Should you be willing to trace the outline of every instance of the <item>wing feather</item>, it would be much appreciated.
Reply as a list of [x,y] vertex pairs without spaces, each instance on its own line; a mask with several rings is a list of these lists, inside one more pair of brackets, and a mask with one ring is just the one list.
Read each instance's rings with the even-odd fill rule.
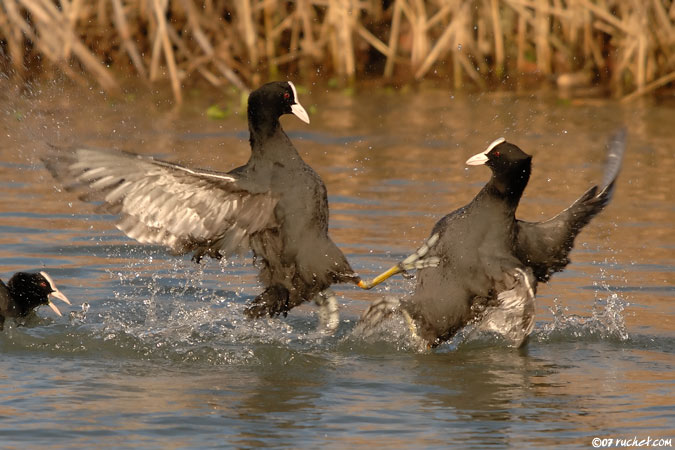
[[249,236],[266,228],[277,227],[273,212],[277,199],[269,192],[249,192],[240,185],[238,175],[196,170],[153,158],[122,152],[78,148],[74,149],[54,149],[53,153],[42,159],[53,176],[64,183],[68,189],[85,191],[81,198],[86,201],[99,200],[103,202],[99,209],[120,216],[116,226],[128,236],[142,243],[164,245],[176,253],[195,252],[196,258],[206,254],[217,257],[245,250],[248,246]]
[[533,269],[535,275],[539,281],[547,281],[553,273],[561,271],[570,263],[569,255],[574,245],[575,238],[579,233],[611,200],[618,175],[620,171],[626,146],[626,131],[622,128],[612,134],[608,142],[604,172],[601,184],[590,188],[570,206],[551,219],[541,222],[535,222],[517,221],[517,234],[516,251],[520,259]]

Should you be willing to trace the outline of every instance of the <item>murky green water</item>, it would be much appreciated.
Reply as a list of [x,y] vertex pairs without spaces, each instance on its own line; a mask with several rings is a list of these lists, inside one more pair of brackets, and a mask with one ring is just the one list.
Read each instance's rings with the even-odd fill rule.
[[443,91],[392,93],[364,90],[353,98],[317,89],[300,97],[311,113],[311,126],[290,117],[281,120],[303,156],[327,182],[331,205],[331,234],[358,272],[372,277],[417,246],[441,216],[469,201],[490,175],[486,168],[466,168],[462,162],[501,135],[535,156],[533,174],[518,216],[539,221],[565,208],[601,176],[605,137],[621,123],[630,131],[626,159],[613,203],[580,234],[568,270],[539,288],[536,331],[527,348],[517,352],[490,336],[454,340],[429,353],[415,353],[394,325],[368,340],[352,334],[355,321],[371,300],[383,295],[404,296],[412,282],[397,278],[375,293],[337,285],[342,305],[342,323],[335,337],[317,334],[315,309],[311,304],[294,310],[287,319],[245,321],[241,307],[259,291],[249,258],[199,266],[158,249],[134,244],[114,229],[112,217],[99,215],[70,193],[58,192],[46,171],[36,162],[47,142],[121,148],[202,167],[227,170],[247,161],[247,124],[236,114],[221,122],[206,119],[207,106],[222,99],[216,92],[202,93],[177,113],[151,94],[113,102],[90,90],[44,86],[20,95],[7,90],[0,99],[0,278],[7,279],[14,271],[45,268],[74,303],[69,315],[57,319],[47,307],[38,311],[40,319],[29,327],[7,327],[0,335],[0,437],[3,448],[51,447],[88,448],[95,446],[128,448],[231,447],[456,447],[460,448],[591,447],[592,438],[674,438],[673,366],[675,362],[673,189],[675,101],[621,105],[609,100],[563,102],[545,94],[495,94],[455,96]]

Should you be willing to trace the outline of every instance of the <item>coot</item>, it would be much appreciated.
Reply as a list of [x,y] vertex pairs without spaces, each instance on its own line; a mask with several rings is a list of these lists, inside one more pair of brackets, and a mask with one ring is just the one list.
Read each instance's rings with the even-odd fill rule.
[[433,228],[432,235],[439,235],[439,242],[429,251],[429,256],[441,258],[439,266],[420,271],[414,293],[400,302],[387,298],[373,303],[363,315],[357,328],[365,332],[393,314],[403,314],[414,334],[426,346],[433,347],[452,337],[460,329],[470,323],[478,323],[477,328],[501,333],[515,346],[523,346],[532,330],[534,322],[534,304],[537,282],[547,282],[552,274],[563,270],[570,261],[569,254],[581,229],[608,204],[611,199],[624,154],[626,130],[619,130],[609,140],[604,176],[600,185],[592,187],[570,206],[552,219],[541,222],[527,222],[516,219],[516,209],[531,174],[531,157],[515,145],[501,138],[495,141],[484,151],[470,158],[467,165],[486,165],[493,171],[490,180],[470,203],[442,218]]
[[0,280],[0,331],[4,326],[5,318],[23,318],[27,316],[36,308],[42,305],[48,305],[57,315],[61,316],[62,314],[56,305],[50,301],[49,297],[51,296],[71,305],[66,296],[58,289],[49,275],[45,272],[34,273],[16,272],[9,280],[7,284]]

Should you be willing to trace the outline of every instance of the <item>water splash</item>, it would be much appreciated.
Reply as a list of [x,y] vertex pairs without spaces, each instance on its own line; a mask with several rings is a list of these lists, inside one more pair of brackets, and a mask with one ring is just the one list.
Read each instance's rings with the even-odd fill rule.
[[[74,353],[86,355],[204,365],[251,364],[269,364],[270,355],[277,353],[293,358],[300,354],[323,354],[334,351],[351,353],[382,354],[397,352],[426,352],[430,351],[411,335],[404,319],[396,315],[364,334],[344,316],[336,335],[328,335],[317,330],[316,310],[310,306],[296,309],[288,318],[249,320],[243,314],[244,305],[258,289],[254,269],[245,261],[211,261],[195,264],[187,258],[172,258],[149,246],[113,245],[113,257],[125,258],[123,265],[108,271],[109,283],[80,306],[82,310],[70,312],[69,324],[55,323],[36,329],[18,328],[10,331],[6,349],[36,349],[53,353]],[[561,340],[595,338],[625,341],[628,337],[624,317],[627,301],[614,293],[611,284],[621,280],[604,272],[596,286],[596,298],[590,317],[574,316],[556,300],[552,310],[552,322],[538,325],[530,342],[539,343]],[[441,353],[471,350],[484,347],[508,347],[501,337],[476,331],[475,325],[469,325],[432,352]],[[396,290],[397,297],[413,290],[412,285]],[[601,270],[612,265],[600,263]]]
[[382,353],[395,352],[424,352],[428,350],[426,346],[413,336],[405,320],[401,315],[397,314],[383,320],[372,327],[366,328],[357,327],[351,330],[347,335],[343,337],[340,343],[341,346],[349,346],[350,350],[360,349],[358,350],[365,353],[378,352]]
[[86,321],[87,312],[88,312],[90,308],[90,304],[87,302],[82,302],[80,311],[71,311],[69,314],[69,318],[71,325],[75,325],[82,324]]
[[615,293],[611,293],[603,298],[597,298],[593,306],[591,317],[586,317],[568,313],[568,308],[560,305],[558,299],[554,299],[555,306],[550,308],[553,318],[552,322],[545,325],[534,334],[539,342],[559,338],[570,337],[579,338],[615,339],[621,341],[627,341],[629,337],[623,313],[629,303]]

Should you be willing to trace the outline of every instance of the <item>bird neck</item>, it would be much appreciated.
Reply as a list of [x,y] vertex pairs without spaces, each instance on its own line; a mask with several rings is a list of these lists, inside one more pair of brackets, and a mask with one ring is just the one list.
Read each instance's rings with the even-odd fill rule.
[[483,190],[485,194],[506,202],[515,211],[529,180],[530,170],[527,168],[515,172],[502,174],[495,176],[494,174]]
[[252,116],[250,113],[248,118],[251,146],[256,141],[262,141],[268,137],[276,133],[281,126],[278,118],[264,114],[265,115]]
[[281,113],[268,107],[261,103],[260,99],[256,98],[250,98],[247,110],[247,116],[250,134],[250,140],[252,148],[254,143],[261,142],[278,132],[281,127],[279,120]]
[[277,162],[289,162],[300,158],[295,148],[281,126],[277,119],[274,124],[268,124],[262,127],[256,127],[253,123],[249,121],[250,140],[251,150],[251,158],[255,160],[262,159]]

